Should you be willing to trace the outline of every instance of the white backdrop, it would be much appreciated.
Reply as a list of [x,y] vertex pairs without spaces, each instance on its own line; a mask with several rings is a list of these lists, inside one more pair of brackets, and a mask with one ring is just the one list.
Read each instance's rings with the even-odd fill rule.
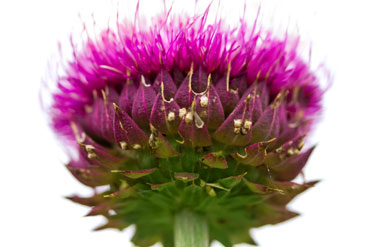
[[[85,19],[95,12],[98,25],[105,26],[108,14],[117,6],[114,1],[53,0],[1,0],[0,5],[0,197],[0,246],[6,247],[31,246],[52,246],[56,247],[75,246],[133,246],[129,241],[133,229],[129,228],[123,233],[112,230],[92,233],[93,228],[102,222],[103,218],[83,218],[89,209],[70,202],[62,197],[73,193],[88,194],[90,190],[76,182],[62,164],[68,160],[48,127],[45,116],[40,107],[39,94],[42,78],[49,78],[48,65],[56,62],[57,41],[66,41],[70,33],[81,26],[78,13]],[[307,179],[322,179],[321,183],[295,200],[290,206],[294,211],[302,212],[302,216],[277,226],[268,226],[252,231],[261,247],[370,246],[368,233],[370,220],[369,179],[370,168],[369,155],[369,143],[370,43],[370,7],[365,0],[342,1],[338,0],[298,0],[266,1],[262,5],[262,20],[277,30],[285,30],[286,26],[301,33],[306,47],[312,43],[314,61],[323,61],[330,70],[335,81],[325,97],[323,118],[312,138],[313,143],[319,143],[305,170]],[[231,19],[241,13],[233,14],[239,1],[228,0],[224,8],[225,16]],[[161,9],[161,1],[142,0],[142,12]],[[120,8],[130,14],[135,4],[121,0]],[[251,14],[259,2],[250,0],[246,3]],[[188,7],[187,1],[176,0],[177,10]]]

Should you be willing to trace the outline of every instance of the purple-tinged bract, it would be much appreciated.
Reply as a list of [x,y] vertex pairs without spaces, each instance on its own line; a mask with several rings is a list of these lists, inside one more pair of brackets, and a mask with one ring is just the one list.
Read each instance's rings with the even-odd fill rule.
[[64,76],[60,77],[52,108],[53,128],[67,140],[76,142],[77,158],[72,158],[67,167],[80,182],[93,188],[103,185],[110,185],[108,190],[88,198],[72,196],[71,200],[92,207],[89,215],[104,215],[108,222],[97,229],[112,228],[122,229],[132,224],[136,225],[136,234],[132,240],[139,246],[148,246],[159,241],[166,246],[173,246],[173,217],[178,211],[187,208],[205,215],[209,225],[211,240],[215,239],[228,246],[238,243],[255,244],[248,231],[252,228],[281,222],[298,215],[287,210],[286,205],[297,195],[317,182],[295,183],[291,181],[299,175],[313,150],[303,148],[303,142],[321,108],[320,102],[322,94],[316,78],[307,65],[297,54],[297,43],[288,39],[280,40],[242,22],[237,29],[226,27],[221,20],[212,24],[207,24],[207,12],[201,16],[192,18],[174,17],[158,18],[150,28],[141,28],[135,25],[123,24],[118,26],[118,32],[106,29],[95,40],[89,39],[68,64]]

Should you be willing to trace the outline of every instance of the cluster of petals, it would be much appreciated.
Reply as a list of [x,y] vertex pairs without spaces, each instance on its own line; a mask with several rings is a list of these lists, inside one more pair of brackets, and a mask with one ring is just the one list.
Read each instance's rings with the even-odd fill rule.
[[[222,20],[212,24],[207,24],[207,13],[194,18],[174,17],[157,18],[155,22],[149,27],[143,28],[126,23],[117,26],[117,31],[108,28],[95,38],[89,38],[81,50],[75,50],[73,59],[66,65],[65,74],[58,78],[58,91],[53,95],[54,99],[52,110],[53,125],[56,130],[63,135],[72,136],[71,121],[75,121],[86,114],[88,108],[94,104],[94,95],[108,87],[115,88],[118,94],[122,95],[128,81],[133,81],[135,89],[139,88],[143,75],[149,84],[153,83],[163,71],[170,73],[177,88],[192,69],[193,73],[200,70],[206,77],[211,76],[211,84],[218,88],[218,94],[221,98],[227,88],[219,86],[221,79],[227,77],[228,89],[232,88],[238,91],[239,99],[243,97],[246,89],[255,83],[262,82],[266,84],[270,101],[284,90],[287,98],[287,104],[290,112],[295,115],[298,110],[301,118],[312,122],[320,108],[322,92],[319,87],[315,76],[305,62],[301,60],[297,53],[298,40],[291,40],[287,37],[283,40],[277,39],[269,32],[263,32],[257,28],[255,22],[250,25],[242,21],[237,28],[232,29],[224,24]],[[135,113],[138,109],[126,108],[128,115]],[[131,100],[135,99],[135,94],[141,91],[133,89]],[[157,87],[156,93],[160,92]]]

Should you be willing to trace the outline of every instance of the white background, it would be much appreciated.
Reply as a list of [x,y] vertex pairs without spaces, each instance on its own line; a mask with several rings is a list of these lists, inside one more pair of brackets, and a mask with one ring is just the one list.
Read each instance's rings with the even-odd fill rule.
[[[6,247],[21,246],[52,246],[56,247],[75,246],[133,246],[128,240],[132,234],[132,227],[123,233],[112,230],[92,233],[93,228],[102,222],[102,218],[82,218],[89,210],[62,198],[73,193],[88,194],[89,190],[74,180],[63,165],[67,160],[62,148],[48,128],[46,116],[41,109],[39,95],[42,79],[51,79],[48,66],[56,63],[57,40],[65,41],[70,33],[81,26],[78,13],[85,19],[93,12],[97,15],[97,23],[103,26],[107,23],[100,20],[99,14],[106,18],[117,6],[111,1],[43,0],[0,0],[0,7],[0,208],[0,246]],[[333,85],[325,96],[323,117],[311,140],[319,143],[305,171],[307,179],[322,179],[321,183],[294,201],[291,208],[302,213],[300,217],[277,226],[268,226],[252,231],[261,247],[370,246],[369,234],[370,210],[369,196],[370,192],[369,180],[370,166],[369,156],[370,70],[370,8],[366,0],[339,1],[292,0],[288,1],[264,1],[262,8],[262,17],[268,25],[278,30],[292,27],[302,33],[304,49],[311,43],[314,61],[323,61],[330,70],[333,77]],[[237,16],[241,13],[236,1],[229,0],[224,8],[226,18]],[[161,1],[142,0],[142,11],[161,9]],[[120,8],[129,13],[134,5],[121,0]],[[182,7],[188,7],[190,1],[176,0],[177,11]],[[258,2],[250,0],[247,4],[250,13],[254,13]]]

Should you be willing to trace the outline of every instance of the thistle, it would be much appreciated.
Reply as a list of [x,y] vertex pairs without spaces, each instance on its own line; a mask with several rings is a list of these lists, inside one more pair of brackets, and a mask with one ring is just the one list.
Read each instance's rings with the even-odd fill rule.
[[[52,108],[53,127],[76,152],[67,167],[76,179],[95,190],[91,197],[70,196],[69,200],[91,207],[89,216],[104,215],[107,223],[95,229],[115,228],[121,230],[132,224],[136,225],[136,232],[132,240],[137,246],[149,246],[159,241],[166,247],[206,247],[213,240],[217,240],[225,246],[241,243],[256,244],[249,233],[251,228],[282,222],[298,215],[285,207],[294,197],[314,185],[316,181],[299,183],[292,182],[302,171],[314,147],[304,147],[304,141],[311,128],[320,109],[321,91],[315,76],[296,52],[296,44],[287,38],[283,40],[276,39],[269,33],[264,33],[242,21],[237,29],[226,27],[222,20],[207,25],[207,10],[204,15],[195,17],[158,18],[150,29],[142,28],[126,23],[118,26],[118,33],[108,29],[102,32],[95,40],[89,39],[82,49],[74,52],[74,57],[65,70],[65,75],[60,77]],[[99,193],[94,188],[108,184],[106,191]]]

